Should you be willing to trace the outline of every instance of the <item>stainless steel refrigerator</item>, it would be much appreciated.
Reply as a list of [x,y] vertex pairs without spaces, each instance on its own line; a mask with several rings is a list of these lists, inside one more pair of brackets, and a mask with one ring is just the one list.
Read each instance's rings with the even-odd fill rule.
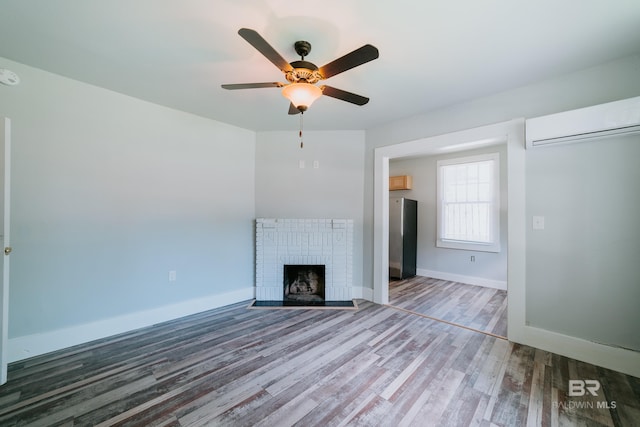
[[389,204],[389,278],[404,279],[416,275],[417,237],[417,201],[400,197],[391,197]]

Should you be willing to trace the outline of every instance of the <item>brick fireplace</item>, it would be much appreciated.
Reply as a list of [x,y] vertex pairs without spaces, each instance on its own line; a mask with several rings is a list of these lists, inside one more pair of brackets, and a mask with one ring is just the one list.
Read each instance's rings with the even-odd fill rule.
[[352,301],[353,263],[353,219],[279,219],[257,218],[256,223],[256,301],[283,301],[283,292],[285,280],[285,265],[293,265],[324,266],[324,291],[326,301]]

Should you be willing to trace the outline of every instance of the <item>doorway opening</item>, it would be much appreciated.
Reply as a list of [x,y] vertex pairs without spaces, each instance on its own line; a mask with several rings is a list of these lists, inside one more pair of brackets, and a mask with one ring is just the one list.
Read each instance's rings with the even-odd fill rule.
[[374,271],[373,275],[374,287],[374,301],[381,304],[389,305],[389,161],[393,159],[401,159],[457,152],[507,143],[507,199],[508,223],[507,242],[507,289],[507,320],[508,326],[507,335],[509,339],[516,338],[522,334],[525,327],[524,249],[525,221],[524,194],[524,119],[517,119],[511,121],[388,146],[380,147],[375,150],[374,213]]
[[[507,276],[507,211],[499,208],[506,203],[506,143],[466,151],[390,159],[389,164],[390,176],[411,176],[412,187],[389,190],[389,304],[416,313],[506,338]],[[396,263],[407,264],[407,258],[413,262],[410,269],[402,269],[398,275]],[[479,166],[477,162],[467,167],[466,161],[490,158],[490,164],[486,161]],[[446,168],[442,164],[455,166]]]

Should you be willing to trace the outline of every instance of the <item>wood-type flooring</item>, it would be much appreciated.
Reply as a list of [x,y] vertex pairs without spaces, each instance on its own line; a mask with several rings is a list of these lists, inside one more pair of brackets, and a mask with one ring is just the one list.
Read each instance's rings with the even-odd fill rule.
[[415,276],[402,280],[393,280],[389,282],[389,304],[414,313],[503,337],[507,337],[507,291],[419,276]]
[[[603,425],[626,426],[640,425],[640,379],[490,336],[436,321],[395,308],[358,300],[359,310],[250,310],[244,302],[13,363],[9,368],[9,382],[0,387],[0,426],[282,426],[448,426]],[[597,396],[569,397],[568,380],[597,380],[602,385]]]

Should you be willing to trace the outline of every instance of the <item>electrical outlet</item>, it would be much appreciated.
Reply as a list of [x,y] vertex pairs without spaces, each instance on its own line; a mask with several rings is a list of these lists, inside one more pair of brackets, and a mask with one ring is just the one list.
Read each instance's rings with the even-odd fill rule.
[[532,226],[533,230],[544,230],[545,226],[545,217],[543,216],[533,216],[532,221]]
[[174,270],[172,270],[168,272],[168,279],[171,283],[172,282],[176,281],[176,271]]
[[472,255],[470,258],[470,260],[471,262],[475,262],[475,256]]

